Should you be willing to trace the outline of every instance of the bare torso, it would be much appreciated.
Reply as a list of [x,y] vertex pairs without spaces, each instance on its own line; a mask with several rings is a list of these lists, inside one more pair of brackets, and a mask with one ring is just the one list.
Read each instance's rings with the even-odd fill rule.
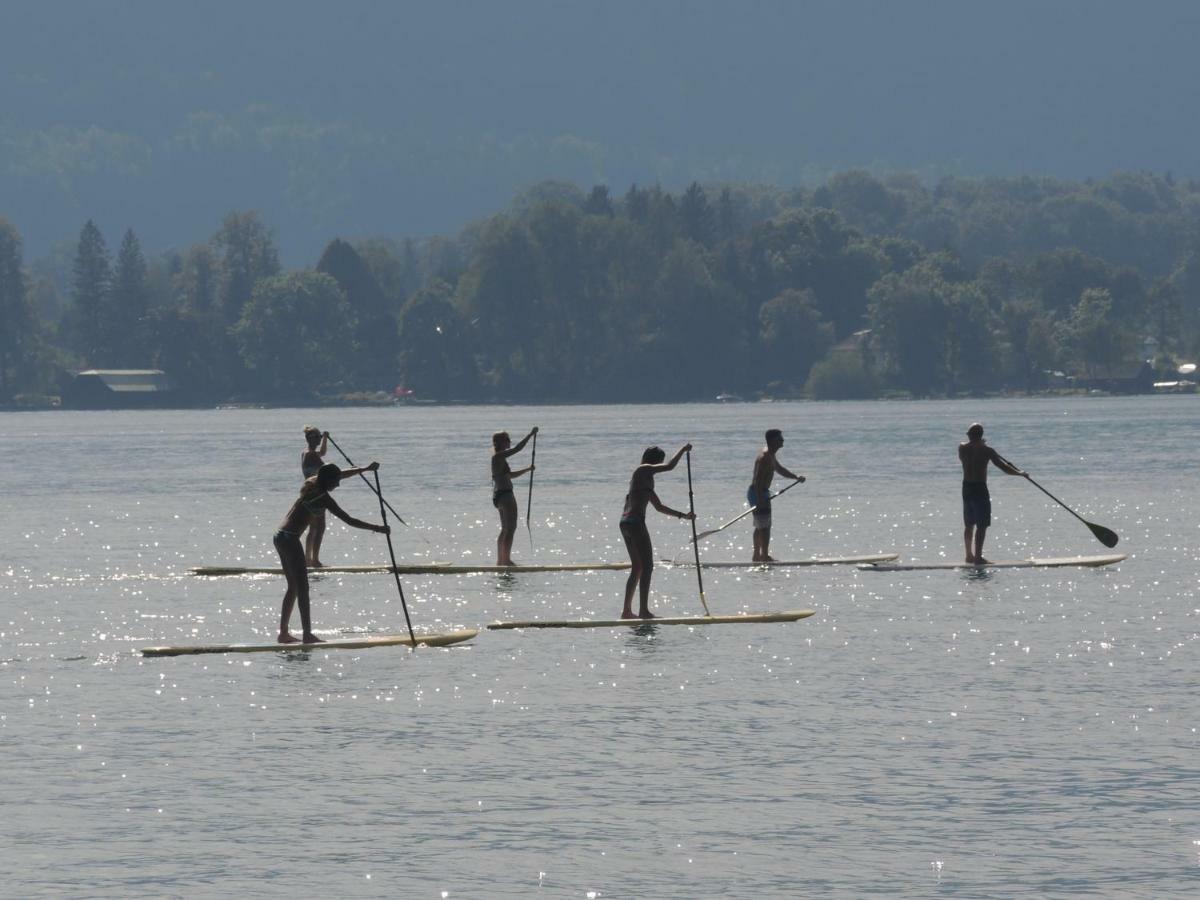
[[512,490],[511,469],[507,461],[507,457],[499,452],[494,452],[491,458],[491,474],[494,493]]
[[334,504],[330,495],[319,487],[314,476],[304,482],[298,497],[279,526],[279,530],[299,535],[311,524],[314,516],[318,511],[330,508]]
[[302,454],[301,465],[303,476],[308,478],[316,474],[323,463],[323,459],[320,453],[314,449],[306,449]]
[[631,479],[622,515],[622,519],[639,519],[644,520],[647,506],[654,494],[654,471],[651,465],[644,464],[638,466],[635,470]]
[[753,485],[760,493],[768,490],[773,480],[776,469],[776,463],[775,454],[765,447],[756,457],[753,470]]
[[995,462],[996,452],[981,438],[977,441],[968,441],[960,443],[958,452],[963,469],[963,481],[968,482],[986,482],[989,462]]

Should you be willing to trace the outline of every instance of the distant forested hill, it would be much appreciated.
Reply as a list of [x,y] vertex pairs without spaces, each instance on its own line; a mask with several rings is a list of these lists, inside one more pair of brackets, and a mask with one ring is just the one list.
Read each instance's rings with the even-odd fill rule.
[[296,404],[363,394],[443,401],[602,401],[710,399],[723,392],[780,397],[939,396],[1068,387],[1105,390],[1142,390],[1200,356],[1200,182],[1136,172],[1081,183],[1049,178],[942,179],[932,186],[913,176],[848,170],[811,189],[693,183],[681,192],[634,184],[621,192],[551,180],[522,193],[507,209],[445,236],[418,240],[400,236],[347,241],[332,235],[312,268],[285,267],[271,223],[253,211],[228,213],[211,237],[181,250],[147,254],[134,230],[108,235],[89,218],[69,251],[24,262],[20,230],[0,218],[0,403],[38,402],[72,368],[162,368],[172,376],[183,402],[208,403],[230,398]]
[[312,0],[75,3],[58,0],[10,0],[0,23],[0,213],[17,226],[31,255],[73,239],[89,217],[113,233],[132,227],[153,252],[188,245],[216,229],[230,209],[258,209],[276,230],[285,264],[315,257],[332,233],[353,237],[447,233],[508,203],[515,194],[547,178],[624,190],[629,184],[762,183],[813,187],[845,168],[919,172],[932,183],[945,175],[1103,177],[1117,170],[1151,170],[1195,177],[1200,58],[1194,47],[1200,8],[1187,0],[1108,4],[1077,0],[964,3],[957,0],[810,2],[642,2],[564,3],[553,0],[316,3]]

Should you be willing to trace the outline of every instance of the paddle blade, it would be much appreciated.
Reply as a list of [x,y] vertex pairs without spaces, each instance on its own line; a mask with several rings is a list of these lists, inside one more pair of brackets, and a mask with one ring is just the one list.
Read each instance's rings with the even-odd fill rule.
[[1104,545],[1109,548],[1115,547],[1119,540],[1119,536],[1113,531],[1103,526],[1088,522],[1087,525],[1097,539]]

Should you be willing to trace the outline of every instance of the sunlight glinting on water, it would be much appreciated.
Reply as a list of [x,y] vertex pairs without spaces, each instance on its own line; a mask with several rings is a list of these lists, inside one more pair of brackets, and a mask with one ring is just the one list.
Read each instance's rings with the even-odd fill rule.
[[[165,894],[201,892],[221,859],[222,889],[252,891],[294,874],[354,897],[414,884],[449,895],[668,895],[701,882],[708,894],[783,896],[804,888],[843,894],[1039,895],[1088,888],[1148,896],[1195,873],[1199,830],[1192,773],[1200,715],[1194,695],[1200,567],[1191,471],[1179,466],[1196,442],[1195,415],[1167,399],[901,404],[204,412],[112,415],[10,416],[3,449],[57,462],[54,479],[36,470],[10,492],[0,623],[1,733],[10,753],[9,873],[45,892],[75,892],[74,871],[97,893],[138,893],[125,860]],[[615,525],[629,473],[644,444],[693,441],[697,523],[710,528],[738,513],[763,426],[777,423],[789,437],[782,459],[810,480],[777,503],[771,550],[780,559],[896,551],[904,561],[956,561],[962,556],[954,447],[963,424],[983,414],[996,444],[1084,513],[1118,530],[1130,560],[1109,568],[867,572],[852,567],[702,570],[705,596],[714,613],[812,608],[817,615],[793,624],[480,633],[471,643],[439,648],[140,658],[139,646],[273,641],[283,589],[279,576],[191,577],[192,565],[278,566],[269,538],[298,486],[299,425],[318,418],[359,456],[379,458],[386,497],[412,526],[393,529],[400,562],[492,563],[496,524],[487,487],[487,437],[495,427],[542,426],[531,528],[520,520],[514,554],[524,562],[621,562],[625,552]],[[494,620],[608,618],[619,612],[625,571],[402,575],[403,592],[417,632],[478,628]],[[998,558],[1100,553],[1087,530],[1023,481],[996,476],[989,552]],[[313,573],[313,622],[325,638],[403,632],[405,616],[391,575]],[[687,525],[654,516],[656,567],[651,605],[662,615],[702,614]],[[378,537],[331,523],[322,554],[327,564],[384,564],[388,548]],[[748,520],[700,542],[704,561],[742,561],[750,555]],[[345,484],[337,499],[350,514],[376,521],[379,506],[362,485]],[[665,503],[687,507],[687,480],[678,470],[657,479]],[[1120,447],[1097,439],[1117,416],[1128,422]]]

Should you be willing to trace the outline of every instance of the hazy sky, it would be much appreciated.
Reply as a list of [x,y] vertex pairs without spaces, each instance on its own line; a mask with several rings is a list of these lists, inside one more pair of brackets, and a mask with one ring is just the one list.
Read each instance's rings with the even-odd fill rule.
[[0,36],[0,212],[22,230],[30,253],[75,234],[88,216],[113,233],[131,225],[152,248],[205,238],[230,208],[258,208],[279,232],[285,255],[308,256],[333,234],[418,234],[446,231],[503,206],[516,191],[544,177],[607,182],[618,192],[634,180],[679,187],[691,180],[766,180],[789,184],[853,166],[967,174],[1044,174],[1080,178],[1134,168],[1197,175],[1200,3],[1061,0],[834,2],[575,2],[540,0],[417,3],[290,0],[227,2],[6,2]]

